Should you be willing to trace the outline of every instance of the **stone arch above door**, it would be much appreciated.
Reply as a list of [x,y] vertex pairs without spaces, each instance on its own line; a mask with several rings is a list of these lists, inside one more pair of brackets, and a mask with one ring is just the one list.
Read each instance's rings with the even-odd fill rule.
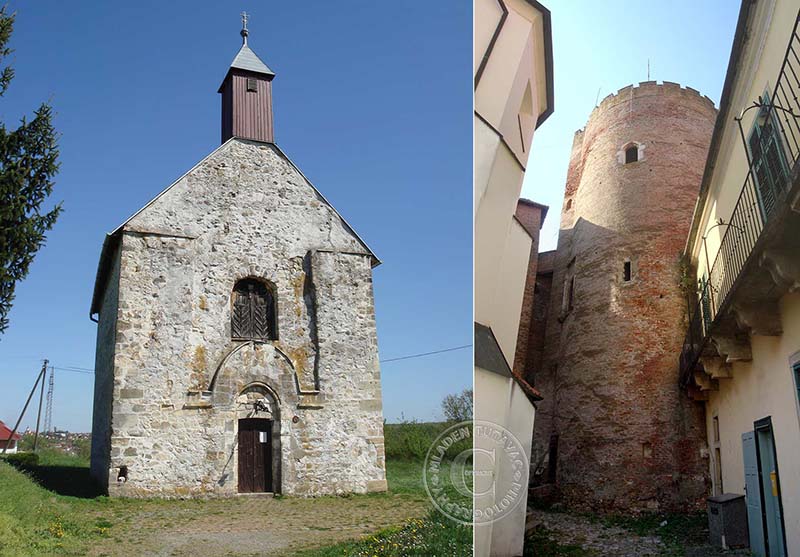
[[215,407],[236,406],[236,400],[243,394],[246,387],[261,385],[270,391],[278,404],[292,402],[297,398],[296,386],[297,380],[293,363],[283,352],[270,343],[247,342],[233,347],[220,361],[209,383],[209,388],[212,402]]
[[280,421],[280,397],[268,384],[261,382],[253,382],[243,388],[235,400],[237,419],[252,418],[260,418],[277,421]]

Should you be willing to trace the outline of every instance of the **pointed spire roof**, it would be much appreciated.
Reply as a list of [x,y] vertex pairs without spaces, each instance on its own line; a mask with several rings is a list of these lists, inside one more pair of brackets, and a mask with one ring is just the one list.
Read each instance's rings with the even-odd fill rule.
[[248,45],[248,40],[249,32],[247,28],[247,24],[249,17],[244,11],[242,14],[242,28],[240,32],[242,39],[242,46],[233,60],[218,92],[222,92],[223,86],[231,71],[235,69],[248,71],[261,74],[267,77],[268,80],[272,80],[276,75],[253,51]]
[[240,33],[243,43],[241,48],[234,59],[230,67],[233,68],[266,74],[274,77],[274,72],[249,48],[248,43],[249,30],[247,28],[247,24],[249,20],[249,16],[246,12],[242,12],[241,16],[242,20],[242,29]]
[[273,76],[275,75],[273,71],[250,49],[245,40],[245,42],[239,51],[231,64],[230,68],[233,68],[261,73]]

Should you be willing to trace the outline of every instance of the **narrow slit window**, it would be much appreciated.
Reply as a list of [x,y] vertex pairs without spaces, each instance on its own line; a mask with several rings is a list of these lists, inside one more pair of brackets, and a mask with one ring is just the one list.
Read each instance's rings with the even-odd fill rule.
[[257,92],[257,80],[253,78],[247,78],[246,83],[246,88],[247,92]]
[[631,262],[629,261],[625,261],[624,264],[623,275],[623,279],[626,283],[627,282],[631,281],[632,276],[631,273]]
[[638,160],[638,148],[635,144],[626,148],[625,153],[625,163],[627,164],[639,161]]
[[547,472],[548,483],[556,483],[557,474],[558,452],[558,441],[559,437],[557,433],[550,436],[549,447],[548,469]]

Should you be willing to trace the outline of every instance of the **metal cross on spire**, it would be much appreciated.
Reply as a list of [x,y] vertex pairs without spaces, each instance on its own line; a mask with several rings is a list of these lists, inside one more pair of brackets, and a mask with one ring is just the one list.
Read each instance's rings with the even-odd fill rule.
[[241,13],[242,25],[242,29],[240,33],[243,39],[243,44],[246,45],[247,43],[248,32],[247,25],[249,19],[249,15],[244,11]]

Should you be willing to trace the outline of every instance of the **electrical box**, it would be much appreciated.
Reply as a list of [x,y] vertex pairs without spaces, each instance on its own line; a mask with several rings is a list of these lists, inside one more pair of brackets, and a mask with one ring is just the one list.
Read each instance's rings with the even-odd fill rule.
[[710,538],[711,543],[724,549],[748,547],[749,543],[747,512],[745,496],[737,494],[724,494],[708,498],[708,518]]

